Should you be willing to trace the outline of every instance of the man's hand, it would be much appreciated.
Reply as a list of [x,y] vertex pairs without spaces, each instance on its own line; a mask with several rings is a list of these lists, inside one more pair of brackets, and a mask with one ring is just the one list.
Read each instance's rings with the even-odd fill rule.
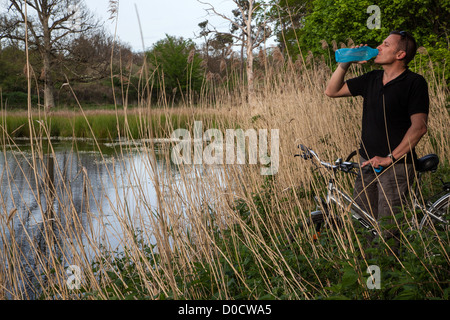
[[[359,62],[354,62],[340,63],[328,83],[325,93],[328,97],[334,98],[351,96],[350,92],[347,85],[344,80],[345,75],[348,69],[352,63],[356,63],[361,64],[367,63],[367,61],[357,61]],[[357,46],[352,46],[352,48],[356,48],[364,46],[367,46],[367,44],[363,45],[362,44]]]
[[[368,60],[363,60],[365,61],[354,61],[350,63],[364,64],[368,62]],[[369,46],[366,44],[362,44],[355,46],[351,46],[351,48],[359,48],[365,46]]]
[[387,167],[392,164],[392,159],[389,157],[382,157],[376,156],[371,159],[362,163],[361,167],[366,167],[364,166],[370,165],[375,168],[376,168],[380,167],[378,166]]

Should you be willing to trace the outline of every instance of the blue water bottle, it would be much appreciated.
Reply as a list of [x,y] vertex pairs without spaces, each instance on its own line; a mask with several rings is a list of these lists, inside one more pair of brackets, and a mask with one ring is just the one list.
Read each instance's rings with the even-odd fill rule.
[[369,60],[378,55],[378,49],[374,49],[370,47],[366,46],[361,46],[363,47],[355,48],[344,48],[340,49],[335,52],[335,57],[336,61],[342,63],[346,62],[359,61],[365,61]]

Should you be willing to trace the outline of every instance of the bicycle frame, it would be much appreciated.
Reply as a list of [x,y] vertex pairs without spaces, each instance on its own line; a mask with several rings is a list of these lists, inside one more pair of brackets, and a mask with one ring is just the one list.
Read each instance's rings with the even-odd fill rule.
[[[352,197],[335,186],[334,177],[333,177],[328,180],[327,192],[325,200],[327,207],[332,203],[345,210],[350,209],[350,212],[353,218],[374,235],[378,234],[376,230],[377,222],[374,218],[357,204]],[[422,173],[423,172],[419,172],[417,183],[414,192],[413,209],[419,208],[424,214],[424,215],[419,224],[419,230],[422,229],[428,219],[433,219],[444,224],[448,224],[449,222],[438,215],[434,213],[441,205],[444,201],[449,201],[450,195],[448,192],[439,198],[439,199],[429,206],[424,206],[418,201],[419,189]],[[314,151],[302,145],[300,145],[303,154],[294,156],[301,156],[304,160],[312,159],[316,159],[320,166],[332,171],[334,173],[339,170],[348,173],[355,173],[352,169],[359,168],[359,164],[351,162],[342,162],[342,159],[338,159],[334,165],[326,162],[322,161]],[[322,198],[315,197],[318,206],[323,205]],[[323,214],[320,210],[313,213],[314,215]],[[327,214],[328,208],[324,208]]]
[[[329,179],[327,190],[327,195],[325,201],[327,206],[333,203],[343,209],[348,209],[348,206],[341,202],[341,198],[350,204],[350,211],[353,218],[357,220],[360,224],[374,235],[378,234],[374,227],[377,225],[377,221],[368,213],[364,210],[345,192],[335,187],[334,177]],[[343,162],[339,158],[335,163],[335,165],[322,161],[314,151],[301,145],[301,148],[304,153],[301,158],[307,159],[311,159],[315,158],[321,166],[334,172],[339,170],[349,173],[356,164],[348,162]],[[342,168],[351,168],[346,170]],[[317,198],[318,206],[320,204]]]
[[326,204],[329,205],[332,203],[345,210],[348,210],[348,205],[342,202],[341,198],[350,205],[350,212],[353,218],[359,222],[360,224],[374,235],[377,235],[377,232],[373,226],[377,225],[377,221],[369,214],[364,210],[354,201],[352,197],[345,192],[335,187],[334,178],[331,178],[328,183],[326,199],[325,200]]

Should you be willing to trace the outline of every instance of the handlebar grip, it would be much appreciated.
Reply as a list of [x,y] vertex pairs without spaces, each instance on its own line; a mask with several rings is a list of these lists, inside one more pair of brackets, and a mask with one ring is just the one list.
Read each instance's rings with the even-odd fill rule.
[[376,168],[374,166],[373,168],[376,173],[379,173],[383,171],[384,169],[384,167],[380,166]]

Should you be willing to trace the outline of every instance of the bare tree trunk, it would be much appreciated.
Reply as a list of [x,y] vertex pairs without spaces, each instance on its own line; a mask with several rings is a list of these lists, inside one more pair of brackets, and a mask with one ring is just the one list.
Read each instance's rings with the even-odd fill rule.
[[251,47],[247,47],[247,64],[246,68],[247,76],[247,81],[248,101],[249,105],[253,110],[256,106],[256,102],[254,85],[253,64],[253,55]]
[[[238,0],[232,0],[236,5],[242,17],[243,24],[216,11],[216,9],[209,3],[205,3],[199,0],[198,1],[203,4],[206,4],[210,6],[209,10],[215,14],[229,21],[237,30],[241,30],[242,37],[236,37],[241,43],[241,73],[243,69],[243,61],[242,56],[245,45],[247,58],[246,64],[247,84],[247,100],[253,116],[261,112],[258,107],[255,91],[254,84],[253,61],[254,59],[253,54],[253,50],[258,44],[258,39],[263,31],[265,34],[265,29],[257,28],[257,30],[252,30],[252,19],[256,9],[260,7],[260,4],[255,4],[255,0],[249,0],[244,3]],[[248,2],[248,8],[246,6]],[[256,39],[254,43],[253,39]]]
[[240,58],[240,75],[241,79],[243,77],[244,69],[244,59],[245,39],[245,35],[246,34],[242,33],[241,45]]
[[44,67],[43,71],[44,75],[43,74],[44,80],[44,106],[46,110],[52,109],[55,105],[54,103],[53,84],[53,80],[52,82],[50,71],[51,73],[50,62],[48,56],[48,54],[44,53],[43,54],[43,59]]
[[246,69],[247,75],[247,87],[248,103],[251,110],[253,114],[257,113],[256,106],[256,100],[254,86],[253,63],[253,54],[252,31],[252,25],[251,27],[253,8],[253,0],[249,0],[249,10],[248,16],[246,20],[246,25],[247,41],[246,45],[247,63]]
[[48,23],[49,23],[49,16],[40,15],[41,22],[43,29],[43,40],[44,38],[43,50],[41,51],[41,55],[43,59],[44,97],[44,106],[46,110],[48,110],[54,107],[53,84],[51,73],[51,61],[50,63],[51,55],[51,38],[50,31]]

